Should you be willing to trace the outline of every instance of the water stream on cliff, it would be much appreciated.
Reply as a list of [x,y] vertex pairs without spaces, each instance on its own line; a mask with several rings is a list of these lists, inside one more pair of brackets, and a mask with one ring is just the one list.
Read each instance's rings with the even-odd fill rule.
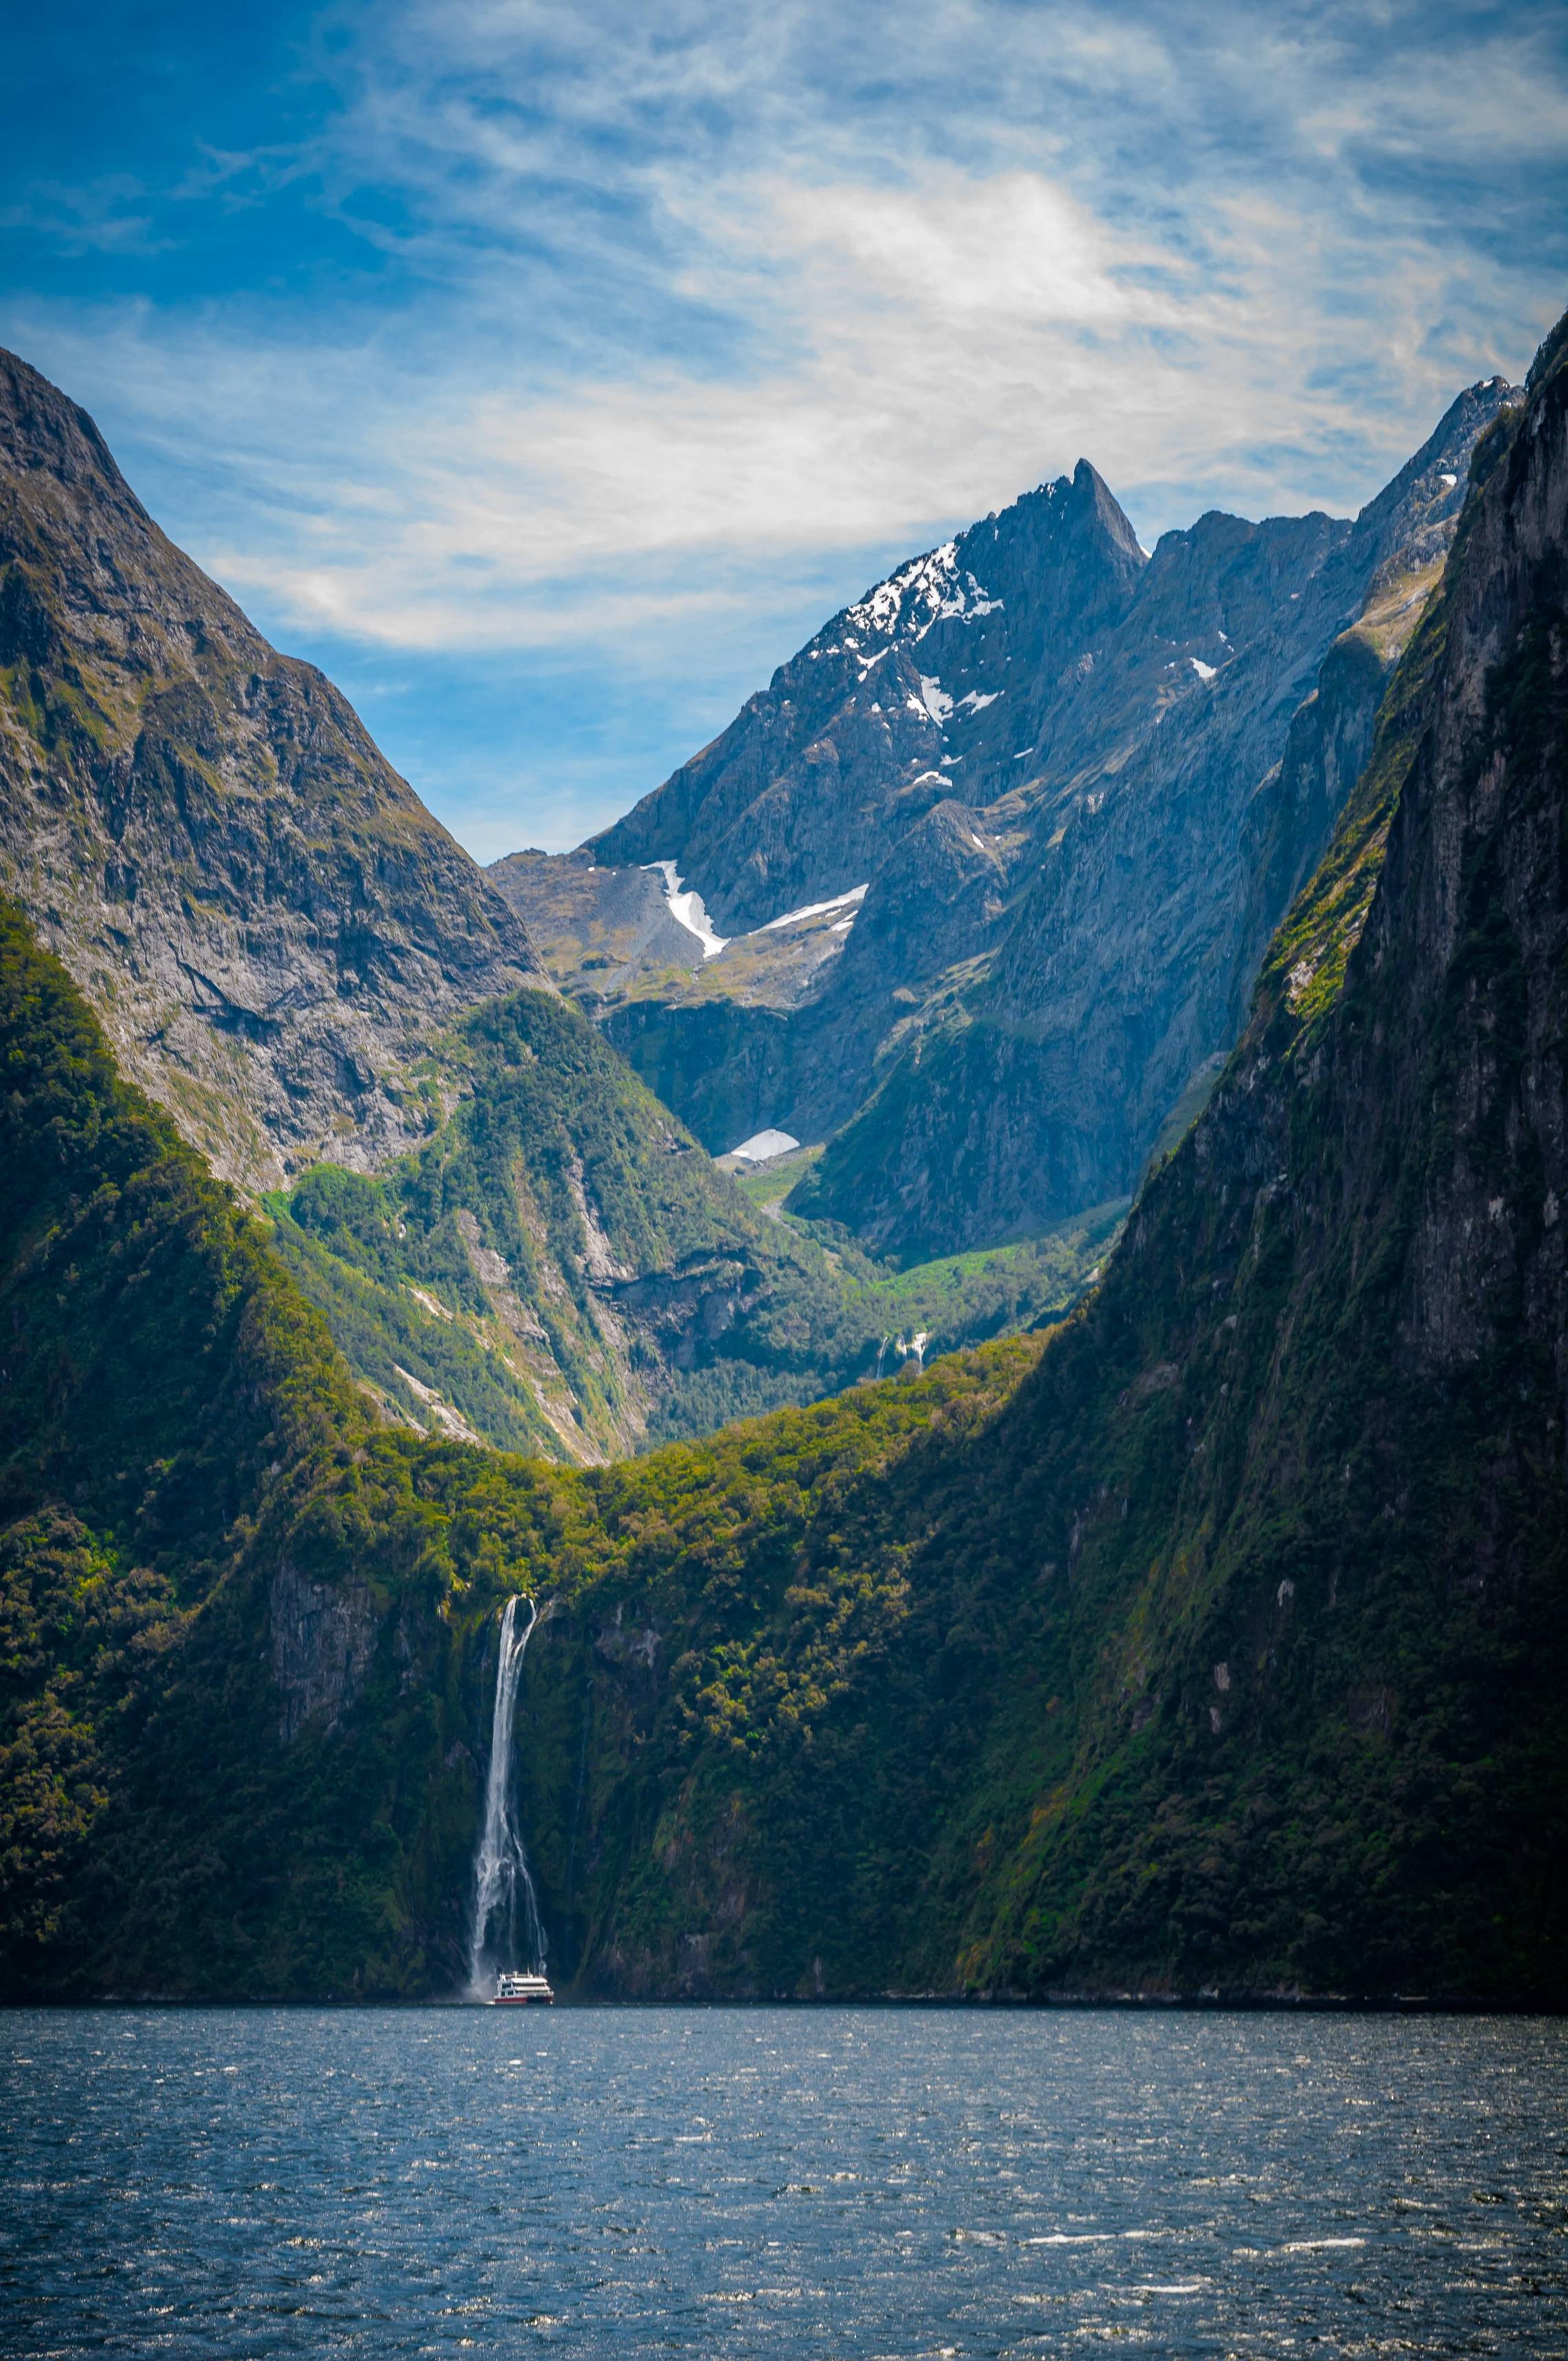
[[532,1600],[526,1600],[529,1620],[520,1635],[515,1629],[519,1597],[509,1597],[502,1614],[484,1822],[475,1859],[473,1911],[469,1954],[469,1990],[488,1998],[487,1977],[493,1969],[519,1966],[520,1905],[522,1966],[532,1972],[544,1972],[546,1944],[526,1854],[512,1812],[510,1771],[516,1694],[523,1658],[539,1615]]

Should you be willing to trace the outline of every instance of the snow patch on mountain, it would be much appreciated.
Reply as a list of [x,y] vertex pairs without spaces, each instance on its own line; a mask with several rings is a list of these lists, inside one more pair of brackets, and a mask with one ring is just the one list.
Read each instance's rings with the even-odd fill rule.
[[662,859],[641,866],[659,872],[664,879],[666,905],[673,918],[700,942],[705,961],[715,957],[726,948],[729,939],[719,938],[711,927],[701,895],[695,891],[683,890],[682,880],[674,861]]
[[776,1128],[766,1128],[739,1144],[729,1152],[730,1156],[746,1162],[762,1163],[796,1149],[801,1144],[794,1136]]
[[[938,621],[948,620],[974,620],[1003,609],[1005,602],[992,597],[970,570],[959,566],[956,542],[948,542],[939,548],[908,563],[846,611],[844,638],[838,645],[811,651],[827,654],[848,651],[860,654],[863,638],[917,644]],[[865,669],[877,659],[866,657]]]
[[759,932],[776,930],[813,917],[859,905],[864,898],[869,889],[869,882],[834,897],[786,912],[765,923]]

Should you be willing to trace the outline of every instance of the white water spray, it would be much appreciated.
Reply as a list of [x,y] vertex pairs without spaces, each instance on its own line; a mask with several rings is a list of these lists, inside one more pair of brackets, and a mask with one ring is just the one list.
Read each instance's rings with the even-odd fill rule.
[[521,1965],[531,1972],[543,1974],[547,1948],[524,1849],[512,1816],[510,1770],[515,1699],[522,1661],[539,1615],[532,1600],[526,1600],[530,1619],[520,1635],[515,1630],[518,1596],[509,1597],[502,1615],[484,1823],[475,1860],[473,1913],[469,1953],[469,1991],[484,1997],[488,1970],[518,1967],[521,1934]]

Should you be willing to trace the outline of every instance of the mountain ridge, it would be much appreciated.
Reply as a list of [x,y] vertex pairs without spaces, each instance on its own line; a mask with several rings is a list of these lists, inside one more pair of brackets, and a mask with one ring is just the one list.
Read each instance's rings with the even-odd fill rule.
[[[1042,486],[947,544],[907,562],[829,620],[707,747],[586,849],[609,865],[674,855],[682,869],[699,875],[710,916],[738,932],[852,887],[880,853],[884,814],[849,798],[842,774],[850,766],[827,730],[850,728],[872,793],[934,756],[947,718],[970,759],[986,748],[985,711],[997,694],[986,686],[997,662],[995,612],[1021,613],[1024,642],[1058,668],[1072,660],[1146,561],[1128,522],[1091,463],[1080,459],[1074,475]],[[890,799],[911,820],[943,796],[939,770],[901,778]],[[795,820],[808,813],[814,837],[799,844]],[[933,669],[926,675],[912,656],[917,647]]]
[[276,653],[220,588],[164,536],[128,487],[89,416],[16,356],[0,357],[0,879],[83,983],[128,1067],[177,1116],[218,1171],[249,1185],[274,1185],[324,1151],[361,1166],[395,1154],[422,1137],[442,1100],[426,1055],[429,1027],[525,983],[552,990],[521,921],[378,752],[346,702],[315,667]]
[[[843,1224],[873,1251],[913,1259],[1004,1240],[1130,1191],[1174,1109],[1199,1097],[1240,1028],[1252,973],[1291,895],[1310,870],[1364,756],[1387,673],[1441,570],[1470,448],[1509,390],[1497,379],[1468,390],[1360,518],[1235,519],[1213,511],[1146,555],[1089,463],[894,574],[824,628],[702,754],[575,857],[497,864],[490,873],[527,918],[548,910],[552,972],[715,1152],[768,1125],[829,1146],[790,1210]],[[714,953],[675,958],[653,877],[604,863],[668,859],[718,927],[753,929]],[[858,906],[834,918],[777,915],[863,887]],[[764,873],[782,829],[793,846],[787,884]],[[1312,707],[1333,710],[1333,736],[1313,741]],[[630,895],[645,916],[636,927],[610,916]]]

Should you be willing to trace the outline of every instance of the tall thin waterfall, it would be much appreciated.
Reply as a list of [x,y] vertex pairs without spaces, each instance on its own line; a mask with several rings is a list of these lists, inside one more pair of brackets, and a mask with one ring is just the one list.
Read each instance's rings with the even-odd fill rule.
[[481,1991],[487,1968],[519,1966],[520,1936],[522,1966],[537,1974],[544,1971],[546,1944],[526,1854],[512,1815],[510,1772],[515,1700],[522,1661],[538,1617],[533,1601],[526,1600],[529,1620],[520,1634],[516,1631],[517,1595],[507,1599],[502,1617],[484,1823],[475,1859],[473,1913],[469,1953],[469,1986],[476,1994]]

